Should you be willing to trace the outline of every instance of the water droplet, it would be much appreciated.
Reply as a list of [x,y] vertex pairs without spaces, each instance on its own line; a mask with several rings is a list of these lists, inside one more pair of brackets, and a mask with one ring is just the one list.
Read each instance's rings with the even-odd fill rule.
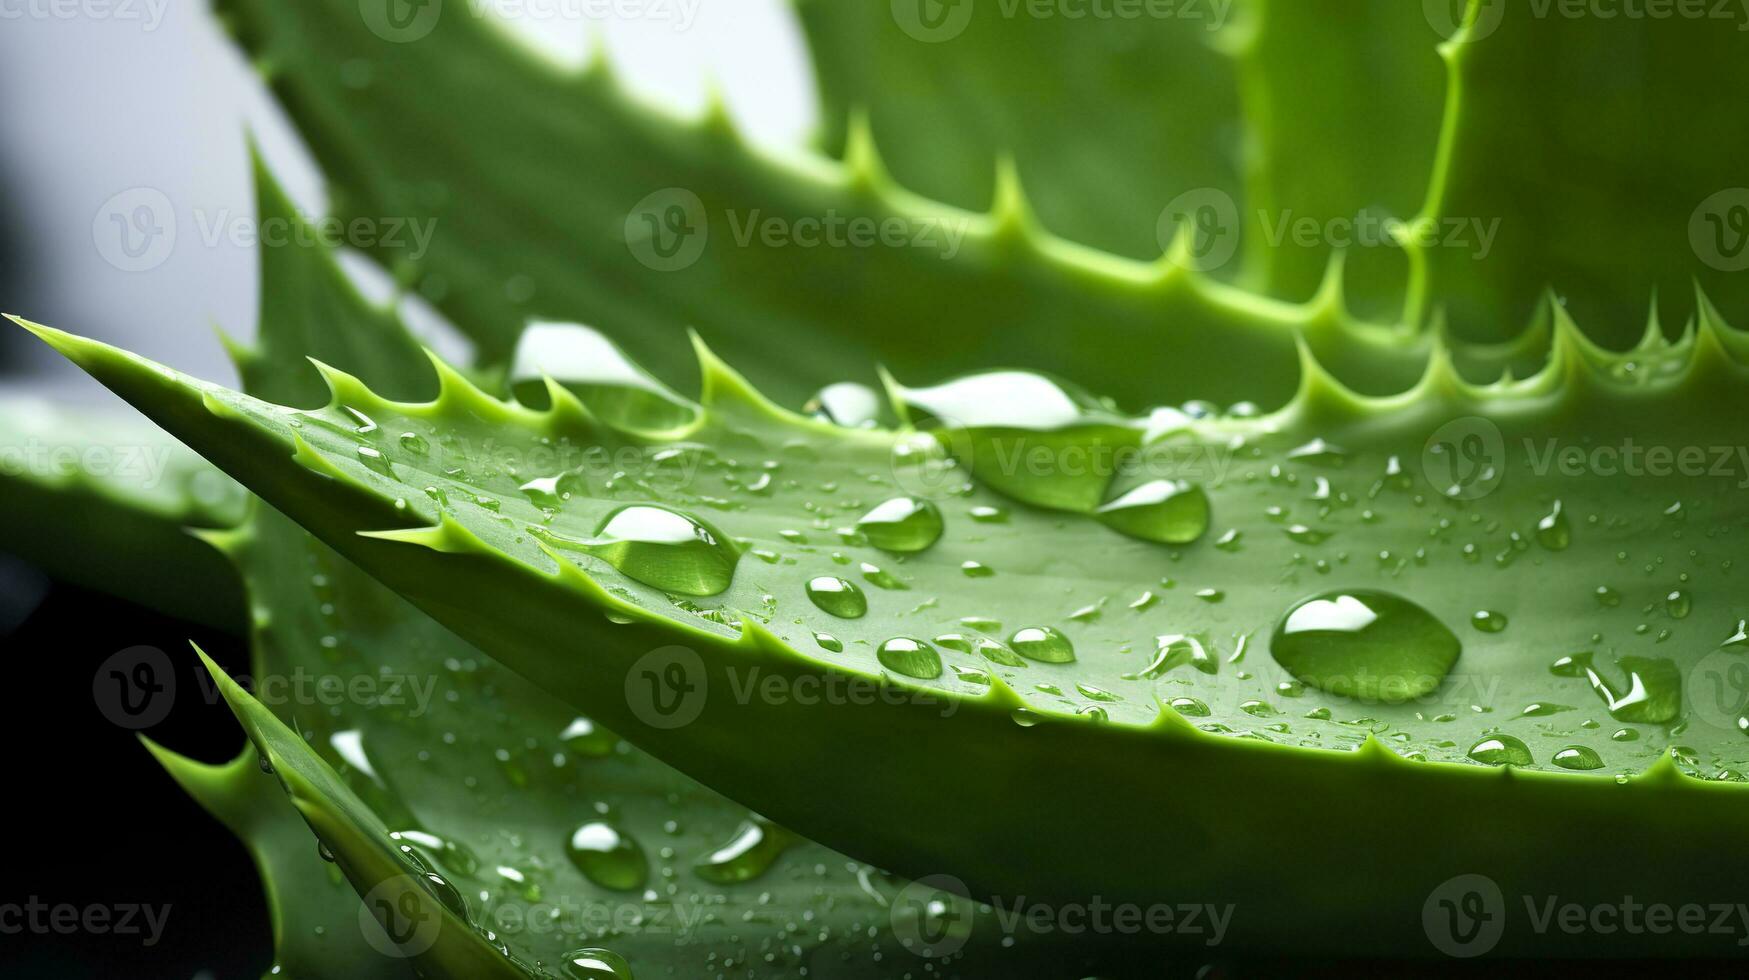
[[742,824],[732,838],[694,865],[694,870],[702,879],[721,885],[735,884],[752,880],[766,873],[785,849],[795,840],[794,836],[782,828],[761,819],[756,818]]
[[1298,543],[1313,546],[1323,543],[1331,537],[1331,532],[1315,529],[1305,525],[1295,524],[1284,529],[1287,536],[1292,540]]
[[1346,455],[1345,451],[1321,438],[1314,439],[1287,452],[1287,458],[1304,463],[1336,467],[1340,467],[1346,464]]
[[1460,654],[1461,644],[1453,633],[1425,609],[1391,593],[1358,590],[1323,594],[1300,602],[1285,615],[1271,640],[1271,653],[1280,665],[1306,684],[1340,695],[1394,703],[1425,695],[1437,688]]
[[1128,536],[1157,543],[1184,544],[1197,540],[1208,530],[1210,515],[1208,496],[1202,487],[1188,482],[1161,479],[1149,482],[1127,492],[1098,508],[1095,514],[1102,523]]
[[1475,743],[1466,754],[1473,760],[1490,765],[1530,766],[1534,760],[1528,747],[1522,740],[1510,735],[1501,734],[1485,738]]
[[872,428],[877,424],[882,401],[879,395],[869,386],[853,382],[831,384],[817,392],[804,406],[804,412],[816,419],[847,428]]
[[879,588],[886,590],[902,591],[908,589],[904,582],[875,565],[864,562],[859,566],[865,580]]
[[1203,702],[1193,697],[1175,697],[1169,702],[1169,706],[1183,717],[1208,717],[1211,713],[1209,707]]
[[1678,619],[1684,619],[1691,613],[1693,604],[1691,595],[1683,590],[1673,590],[1666,598],[1666,611],[1671,618]]
[[1017,708],[1010,712],[1010,718],[1013,723],[1022,728],[1030,728],[1036,726],[1042,719],[1038,713],[1026,708]]
[[817,607],[834,616],[845,619],[856,619],[865,615],[868,607],[867,598],[860,588],[845,579],[829,576],[822,576],[813,579],[807,583],[806,590],[809,597]]
[[353,420],[355,431],[359,434],[367,435],[377,431],[378,425],[372,418],[361,411],[348,406],[342,406],[342,411]]
[[1031,660],[1048,663],[1067,663],[1076,660],[1072,644],[1068,638],[1053,627],[1045,626],[1019,628],[1010,638],[1009,645],[1014,651]]
[[938,654],[927,642],[907,637],[896,637],[881,644],[877,651],[877,658],[882,665],[900,674],[915,678],[928,680],[939,677],[942,672],[942,663]]
[[602,948],[585,948],[563,953],[561,969],[567,980],[633,980],[633,974],[627,961],[616,953]]
[[594,724],[590,719],[579,717],[574,719],[559,736],[569,750],[580,756],[595,758],[605,757],[613,754],[619,742],[618,737],[611,732]]
[[613,512],[602,524],[595,539],[581,542],[540,528],[530,528],[530,533],[555,547],[587,553],[605,561],[630,578],[654,588],[683,595],[702,596],[718,595],[730,587],[739,553],[731,542],[707,524],[668,508],[652,505],[632,505]]
[[394,472],[391,464],[381,451],[373,447],[360,445],[357,449],[357,454],[366,467],[387,477],[394,478]]
[[856,528],[875,547],[891,552],[912,553],[924,550],[937,541],[943,531],[943,519],[936,505],[928,501],[910,497],[897,497],[879,504],[858,520]]
[[642,888],[647,878],[647,861],[641,846],[605,822],[590,822],[578,828],[568,842],[567,853],[574,865],[591,881],[601,887],[617,891],[632,891]]
[[[1038,506],[1085,513],[1094,510],[1104,499],[1121,449],[1140,445],[1141,429],[1096,398],[1065,382],[1031,372],[1001,371],[970,375],[935,387],[898,391],[917,427],[939,431],[954,454],[978,479],[1012,498]],[[1034,458],[1077,462],[1045,467],[1013,466],[1013,460]]]
[[968,560],[961,563],[961,571],[965,576],[973,578],[987,578],[995,575],[995,571],[983,563],[973,560]]
[[412,454],[423,457],[429,453],[429,444],[423,437],[414,432],[403,432],[398,438],[399,445],[406,451]]
[[1540,519],[1536,532],[1537,541],[1550,551],[1562,551],[1568,548],[1571,542],[1571,529],[1563,510],[1562,501],[1556,500],[1553,505],[1550,513]]
[[1593,665],[1589,654],[1579,654],[1572,658],[1613,717],[1620,721],[1639,723],[1667,723],[1675,720],[1680,711],[1682,682],[1679,667],[1670,659],[1627,656],[1618,658],[1616,666],[1628,676],[1626,685],[1618,685],[1602,675]]
[[1203,673],[1212,675],[1218,672],[1220,662],[1207,649],[1201,638],[1179,634],[1169,634],[1156,637],[1156,653],[1154,659],[1141,671],[1139,676],[1152,678],[1160,676],[1182,665],[1188,664]]
[[1559,750],[1552,758],[1553,764],[1564,769],[1584,771],[1595,770],[1603,767],[1604,762],[1596,751],[1586,746],[1574,745]]
[[823,649],[835,653],[843,652],[844,648],[842,641],[833,635],[817,631],[814,635],[815,642]]
[[1471,618],[1471,623],[1474,628],[1485,633],[1499,633],[1507,627],[1508,619],[1503,613],[1487,610],[1481,610],[1474,613]]
[[1008,522],[1008,513],[1000,507],[981,505],[970,509],[970,515],[975,522],[996,524]]
[[531,406],[545,408],[551,399],[544,378],[549,377],[576,396],[594,415],[613,426],[650,430],[669,430],[692,423],[697,413],[696,406],[658,381],[597,330],[582,325],[536,321],[529,324],[519,337],[510,373],[512,389],[518,399]]
[[1594,592],[1595,597],[1600,606],[1607,608],[1614,608],[1619,606],[1621,602],[1621,594],[1607,585],[1601,585],[1596,588]]

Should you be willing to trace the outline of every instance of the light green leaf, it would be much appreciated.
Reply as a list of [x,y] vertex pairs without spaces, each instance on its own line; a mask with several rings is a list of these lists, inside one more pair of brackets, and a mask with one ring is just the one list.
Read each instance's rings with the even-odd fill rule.
[[[1078,510],[1047,510],[992,493],[979,446],[1031,461],[1036,481],[1082,480],[1087,446],[1122,444],[1123,419],[1070,413],[1024,378],[960,398],[962,429],[942,437],[975,472],[935,465],[915,433],[839,430],[781,414],[707,354],[701,419],[680,433],[640,433],[606,426],[560,388],[542,412],[492,400],[449,371],[435,403],[389,403],[334,370],[327,408],[290,412],[44,327],[31,329],[443,624],[639,746],[782,823],[862,859],[913,876],[953,873],[979,895],[1148,904],[1186,895],[1241,908],[1229,935],[1241,943],[1352,950],[1357,914],[1378,951],[1423,948],[1422,901],[1455,874],[1484,873],[1510,894],[1681,901],[1732,893],[1742,869],[1688,854],[1725,855],[1748,799],[1739,774],[1749,758],[1729,680],[1743,664],[1731,534],[1743,517],[1737,481],[1709,472],[1605,479],[1597,447],[1665,446],[1670,466],[1685,449],[1734,445],[1731,420],[1749,393],[1737,359],[1746,341],[1709,314],[1701,332],[1667,353],[1658,372],[1627,371],[1557,322],[1555,362],[1535,379],[1482,389],[1465,386],[1440,359],[1413,394],[1376,402],[1341,390],[1311,362],[1297,401],[1279,415],[1218,421],[1151,420],[1153,451],[1113,481],[1112,498],[1164,472],[1201,481],[1213,520],[1198,540],[1173,547],[1135,539]],[[626,507],[691,515],[721,534],[626,546]],[[832,575],[863,591],[867,614],[845,619],[841,595],[811,602],[807,586]],[[427,438],[427,452],[405,452],[357,428],[354,412]],[[904,494],[932,502],[945,529],[924,548],[929,523],[881,504]],[[1597,841],[1627,834],[1635,858],[1594,876]],[[574,468],[570,499],[550,500],[518,488]],[[1571,948],[1561,936],[1520,933],[1502,941],[1505,952]],[[587,448],[617,454],[607,480],[563,456]],[[1329,834],[1290,829],[1290,812],[1334,815]],[[1397,638],[1344,674],[1373,636],[1370,616]],[[1330,881],[1367,881],[1344,904],[1318,900]],[[1618,950],[1657,950],[1667,938],[1622,935]],[[1425,612],[1401,615],[1373,592],[1394,594]],[[877,694],[804,702],[797,691]],[[886,526],[839,534],[873,510]],[[954,400],[900,392],[933,412]],[[1602,766],[1566,772],[1590,750]],[[1016,384],[1028,397],[994,408]]]

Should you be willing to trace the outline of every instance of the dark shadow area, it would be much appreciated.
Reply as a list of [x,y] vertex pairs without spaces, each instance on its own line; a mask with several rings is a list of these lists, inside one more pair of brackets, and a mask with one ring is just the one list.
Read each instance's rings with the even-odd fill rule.
[[[116,599],[56,583],[14,630],[0,623],[0,645],[9,667],[7,709],[0,713],[0,732],[12,844],[0,886],[0,976],[58,978],[136,977],[217,980],[261,977],[270,965],[272,944],[267,911],[253,864],[240,842],[173,783],[128,729],[111,721],[99,692],[100,666],[117,651],[146,644],[164,652],[173,668],[174,708],[145,734],[191,757],[214,763],[235,755],[242,745],[241,730],[222,703],[208,703],[188,641],[195,640],[229,670],[246,668],[245,644],[239,638],[160,616]],[[112,926],[89,929],[58,908],[106,910]],[[147,905],[158,915],[158,940],[148,945]],[[131,906],[134,930],[123,935],[121,918]]]

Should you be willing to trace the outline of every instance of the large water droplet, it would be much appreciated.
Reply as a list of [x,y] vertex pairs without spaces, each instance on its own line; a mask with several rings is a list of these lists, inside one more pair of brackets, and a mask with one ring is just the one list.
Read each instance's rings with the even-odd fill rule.
[[555,547],[566,550],[581,551],[608,562],[625,575],[648,586],[683,595],[708,596],[723,593],[732,582],[739,552],[727,538],[706,523],[667,508],[653,505],[632,505],[613,512],[602,524],[595,539],[581,541],[539,528],[530,528],[530,533]]
[[1209,528],[1210,512],[1208,497],[1202,487],[1187,482],[1161,479],[1149,482],[1124,493],[1094,512],[1100,521],[1126,535],[1148,541],[1171,544],[1186,544],[1200,538]]
[[1618,684],[1601,674],[1594,666],[1590,654],[1576,654],[1571,659],[1575,666],[1582,671],[1612,716],[1620,721],[1639,723],[1667,723],[1675,720],[1680,711],[1682,681],[1679,667],[1669,659],[1626,656],[1617,659],[1618,668],[1626,674],[1626,684]]
[[1009,645],[1014,651],[1031,660],[1048,663],[1069,663],[1076,659],[1073,647],[1069,639],[1051,626],[1035,626],[1018,629],[1010,638]]
[[898,497],[886,501],[873,508],[857,521],[857,528],[873,546],[890,552],[909,553],[923,551],[938,540],[943,530],[943,520],[939,510],[932,502],[911,497]]
[[794,836],[782,828],[758,818],[742,824],[733,837],[697,863],[693,868],[701,878],[717,884],[728,885],[752,880],[766,873],[785,849],[795,840]]
[[1583,771],[1597,770],[1603,767],[1604,763],[1597,751],[1585,746],[1575,745],[1560,749],[1552,758],[1553,764],[1564,769]]
[[601,887],[617,891],[632,891],[643,887],[647,878],[647,861],[641,846],[605,822],[591,822],[579,827],[572,835],[567,846],[567,854],[575,866],[591,881]]
[[612,425],[649,430],[666,430],[689,424],[696,418],[697,407],[646,372],[601,333],[587,326],[533,321],[518,339],[510,375],[514,393],[523,403],[542,408],[549,403],[543,375],[551,378],[577,396],[596,416]]
[[612,951],[601,948],[582,948],[563,954],[561,968],[566,980],[633,980],[633,972],[625,959]]
[[1482,739],[1474,744],[1467,754],[1472,760],[1491,765],[1530,766],[1534,760],[1528,747],[1522,740],[1510,735],[1501,734]]
[[804,411],[816,419],[847,428],[871,428],[878,422],[882,399],[871,387],[853,382],[841,382],[824,387],[805,404]]
[[817,607],[836,617],[847,619],[859,618],[866,614],[868,606],[866,596],[858,586],[844,579],[831,576],[822,576],[810,580],[806,587],[807,594]]
[[1429,612],[1405,599],[1385,592],[1359,590],[1321,594],[1297,604],[1284,618],[1271,640],[1271,652],[1278,663],[1301,681],[1326,691],[1350,697],[1396,703],[1425,695],[1437,688],[1462,652],[1457,636]]
[[1020,501],[1055,509],[1089,513],[1103,502],[1118,458],[1141,442],[1142,428],[1074,385],[1043,375],[1015,370],[970,375],[935,387],[899,390],[915,425],[937,431],[956,457],[982,482]]
[[907,637],[897,637],[883,642],[877,651],[877,658],[882,665],[898,673],[918,679],[934,679],[942,674],[942,664],[939,655],[927,642]]

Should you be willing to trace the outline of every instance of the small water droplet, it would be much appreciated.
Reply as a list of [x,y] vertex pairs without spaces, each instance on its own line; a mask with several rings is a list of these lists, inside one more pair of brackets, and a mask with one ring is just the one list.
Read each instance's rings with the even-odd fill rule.
[[810,580],[806,587],[807,594],[817,607],[834,616],[845,619],[856,619],[865,615],[868,607],[866,595],[853,583],[841,578],[830,576],[822,576]]
[[853,382],[840,382],[821,388],[804,406],[804,411],[813,418],[846,428],[873,428],[879,417],[882,401],[878,393],[868,386]]
[[1551,551],[1562,551],[1568,548],[1571,542],[1571,529],[1563,510],[1562,502],[1556,499],[1549,514],[1540,519],[1536,531],[1536,538],[1541,545]]
[[1014,651],[1031,660],[1048,663],[1067,663],[1076,660],[1072,644],[1061,632],[1050,626],[1035,626],[1018,629],[1010,638],[1009,645]]
[[1211,713],[1209,707],[1203,702],[1193,697],[1175,697],[1169,702],[1169,706],[1182,716],[1187,717],[1208,717]]
[[877,651],[877,659],[884,666],[900,674],[915,678],[928,680],[939,677],[942,672],[942,663],[938,654],[927,642],[907,637],[897,637],[883,642]]
[[814,639],[821,648],[830,652],[838,653],[844,651],[844,646],[841,640],[830,634],[822,632],[814,632]]
[[938,540],[943,530],[943,521],[939,509],[931,502],[912,497],[897,497],[879,504],[858,520],[856,527],[874,547],[890,552],[907,553],[919,552],[926,549]]
[[755,879],[766,873],[785,849],[795,840],[794,835],[772,823],[756,818],[742,824],[730,839],[693,866],[696,873],[705,880],[722,885],[737,884]]
[[1528,747],[1522,740],[1510,735],[1501,734],[1485,738],[1475,743],[1466,754],[1473,760],[1490,765],[1530,766],[1534,760]]
[[1573,745],[1562,749],[1555,753],[1551,761],[1558,767],[1571,770],[1588,771],[1602,768],[1604,763],[1599,754],[1591,748],[1580,745]]
[[616,891],[633,891],[643,887],[648,875],[647,861],[642,847],[609,824],[600,821],[584,824],[573,833],[567,845],[567,854],[574,865],[591,881],[601,887]]
[[398,438],[399,445],[407,452],[422,457],[426,456],[429,452],[429,444],[423,437],[414,432],[402,432]]
[[1202,487],[1184,481],[1156,480],[1133,489],[1098,508],[1095,514],[1101,522],[1128,536],[1157,543],[1184,544],[1197,540],[1208,530],[1210,515],[1208,496]]
[[1489,610],[1481,610],[1474,613],[1471,618],[1471,625],[1479,631],[1492,634],[1501,632],[1508,626],[1508,619],[1504,614]]
[[1666,610],[1669,616],[1674,619],[1684,619],[1691,613],[1693,605],[1691,594],[1681,589],[1670,592],[1666,598]]
[[581,551],[605,561],[630,578],[657,589],[690,596],[712,596],[726,591],[732,582],[739,553],[731,542],[707,524],[668,508],[651,505],[632,505],[613,512],[601,525],[594,540],[579,541],[539,528],[531,528],[529,533],[561,549]]

